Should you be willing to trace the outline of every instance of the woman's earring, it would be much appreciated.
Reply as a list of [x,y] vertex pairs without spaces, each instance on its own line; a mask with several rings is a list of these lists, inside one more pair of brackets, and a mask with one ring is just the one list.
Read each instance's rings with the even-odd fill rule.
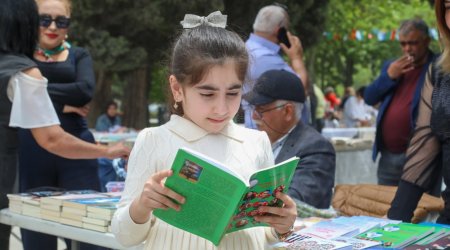
[[175,110],[178,109],[178,104],[176,101],[173,105],[173,107]]

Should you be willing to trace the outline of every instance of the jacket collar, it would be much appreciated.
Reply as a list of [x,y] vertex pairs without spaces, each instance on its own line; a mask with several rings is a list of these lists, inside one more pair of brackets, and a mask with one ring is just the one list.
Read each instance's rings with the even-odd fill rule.
[[[171,115],[170,121],[166,125],[169,130],[176,134],[184,139],[189,142],[193,142],[201,139],[208,135],[214,133],[210,133],[197,125],[193,122],[183,117],[176,115]],[[244,134],[236,124],[231,120],[230,121],[219,134],[223,135],[239,142],[244,142]]]

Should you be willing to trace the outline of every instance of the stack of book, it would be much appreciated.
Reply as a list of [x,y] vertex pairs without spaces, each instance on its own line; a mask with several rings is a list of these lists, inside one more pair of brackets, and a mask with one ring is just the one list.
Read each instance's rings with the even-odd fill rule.
[[9,204],[10,211],[16,213],[52,221],[64,224],[97,231],[104,232],[110,231],[110,224],[120,198],[121,192],[102,193],[91,190],[81,190],[79,191],[55,192],[46,191],[44,192],[34,192],[14,194],[8,194]]
[[116,193],[116,195],[110,195],[113,193],[108,193],[109,195],[105,197],[85,198],[81,198],[64,200],[62,204],[61,223],[102,232],[107,232],[113,216],[120,198],[120,193]]
[[57,222],[61,222],[62,214],[62,205],[64,200],[79,198],[85,198],[104,197],[105,195],[97,191],[91,190],[79,190],[75,191],[68,191],[63,193],[59,195],[43,197],[40,200],[41,218],[44,219],[53,221]]
[[13,194],[7,194],[9,201],[9,207],[11,212],[17,213],[38,218],[41,218],[40,199],[47,197],[60,195],[64,193],[60,191],[35,191],[37,192],[32,192]]

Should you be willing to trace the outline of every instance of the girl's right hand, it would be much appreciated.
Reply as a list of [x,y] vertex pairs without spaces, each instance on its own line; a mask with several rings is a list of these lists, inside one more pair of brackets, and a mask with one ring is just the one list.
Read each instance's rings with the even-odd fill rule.
[[140,196],[134,200],[130,208],[130,214],[133,220],[137,223],[145,223],[149,218],[150,214],[153,210],[158,208],[162,209],[166,209],[171,208],[180,211],[181,207],[172,200],[176,200],[179,204],[184,204],[185,198],[165,186],[163,180],[173,174],[173,170],[164,170],[154,174],[149,178],[145,184],[142,192]]

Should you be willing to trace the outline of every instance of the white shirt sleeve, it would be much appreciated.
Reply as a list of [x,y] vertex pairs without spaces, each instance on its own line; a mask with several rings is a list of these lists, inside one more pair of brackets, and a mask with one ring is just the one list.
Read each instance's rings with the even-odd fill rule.
[[47,91],[47,79],[37,79],[27,75],[21,71],[13,76],[12,76],[8,84],[7,93],[12,105],[9,127],[33,128],[44,127],[54,125],[60,125],[59,120]]

